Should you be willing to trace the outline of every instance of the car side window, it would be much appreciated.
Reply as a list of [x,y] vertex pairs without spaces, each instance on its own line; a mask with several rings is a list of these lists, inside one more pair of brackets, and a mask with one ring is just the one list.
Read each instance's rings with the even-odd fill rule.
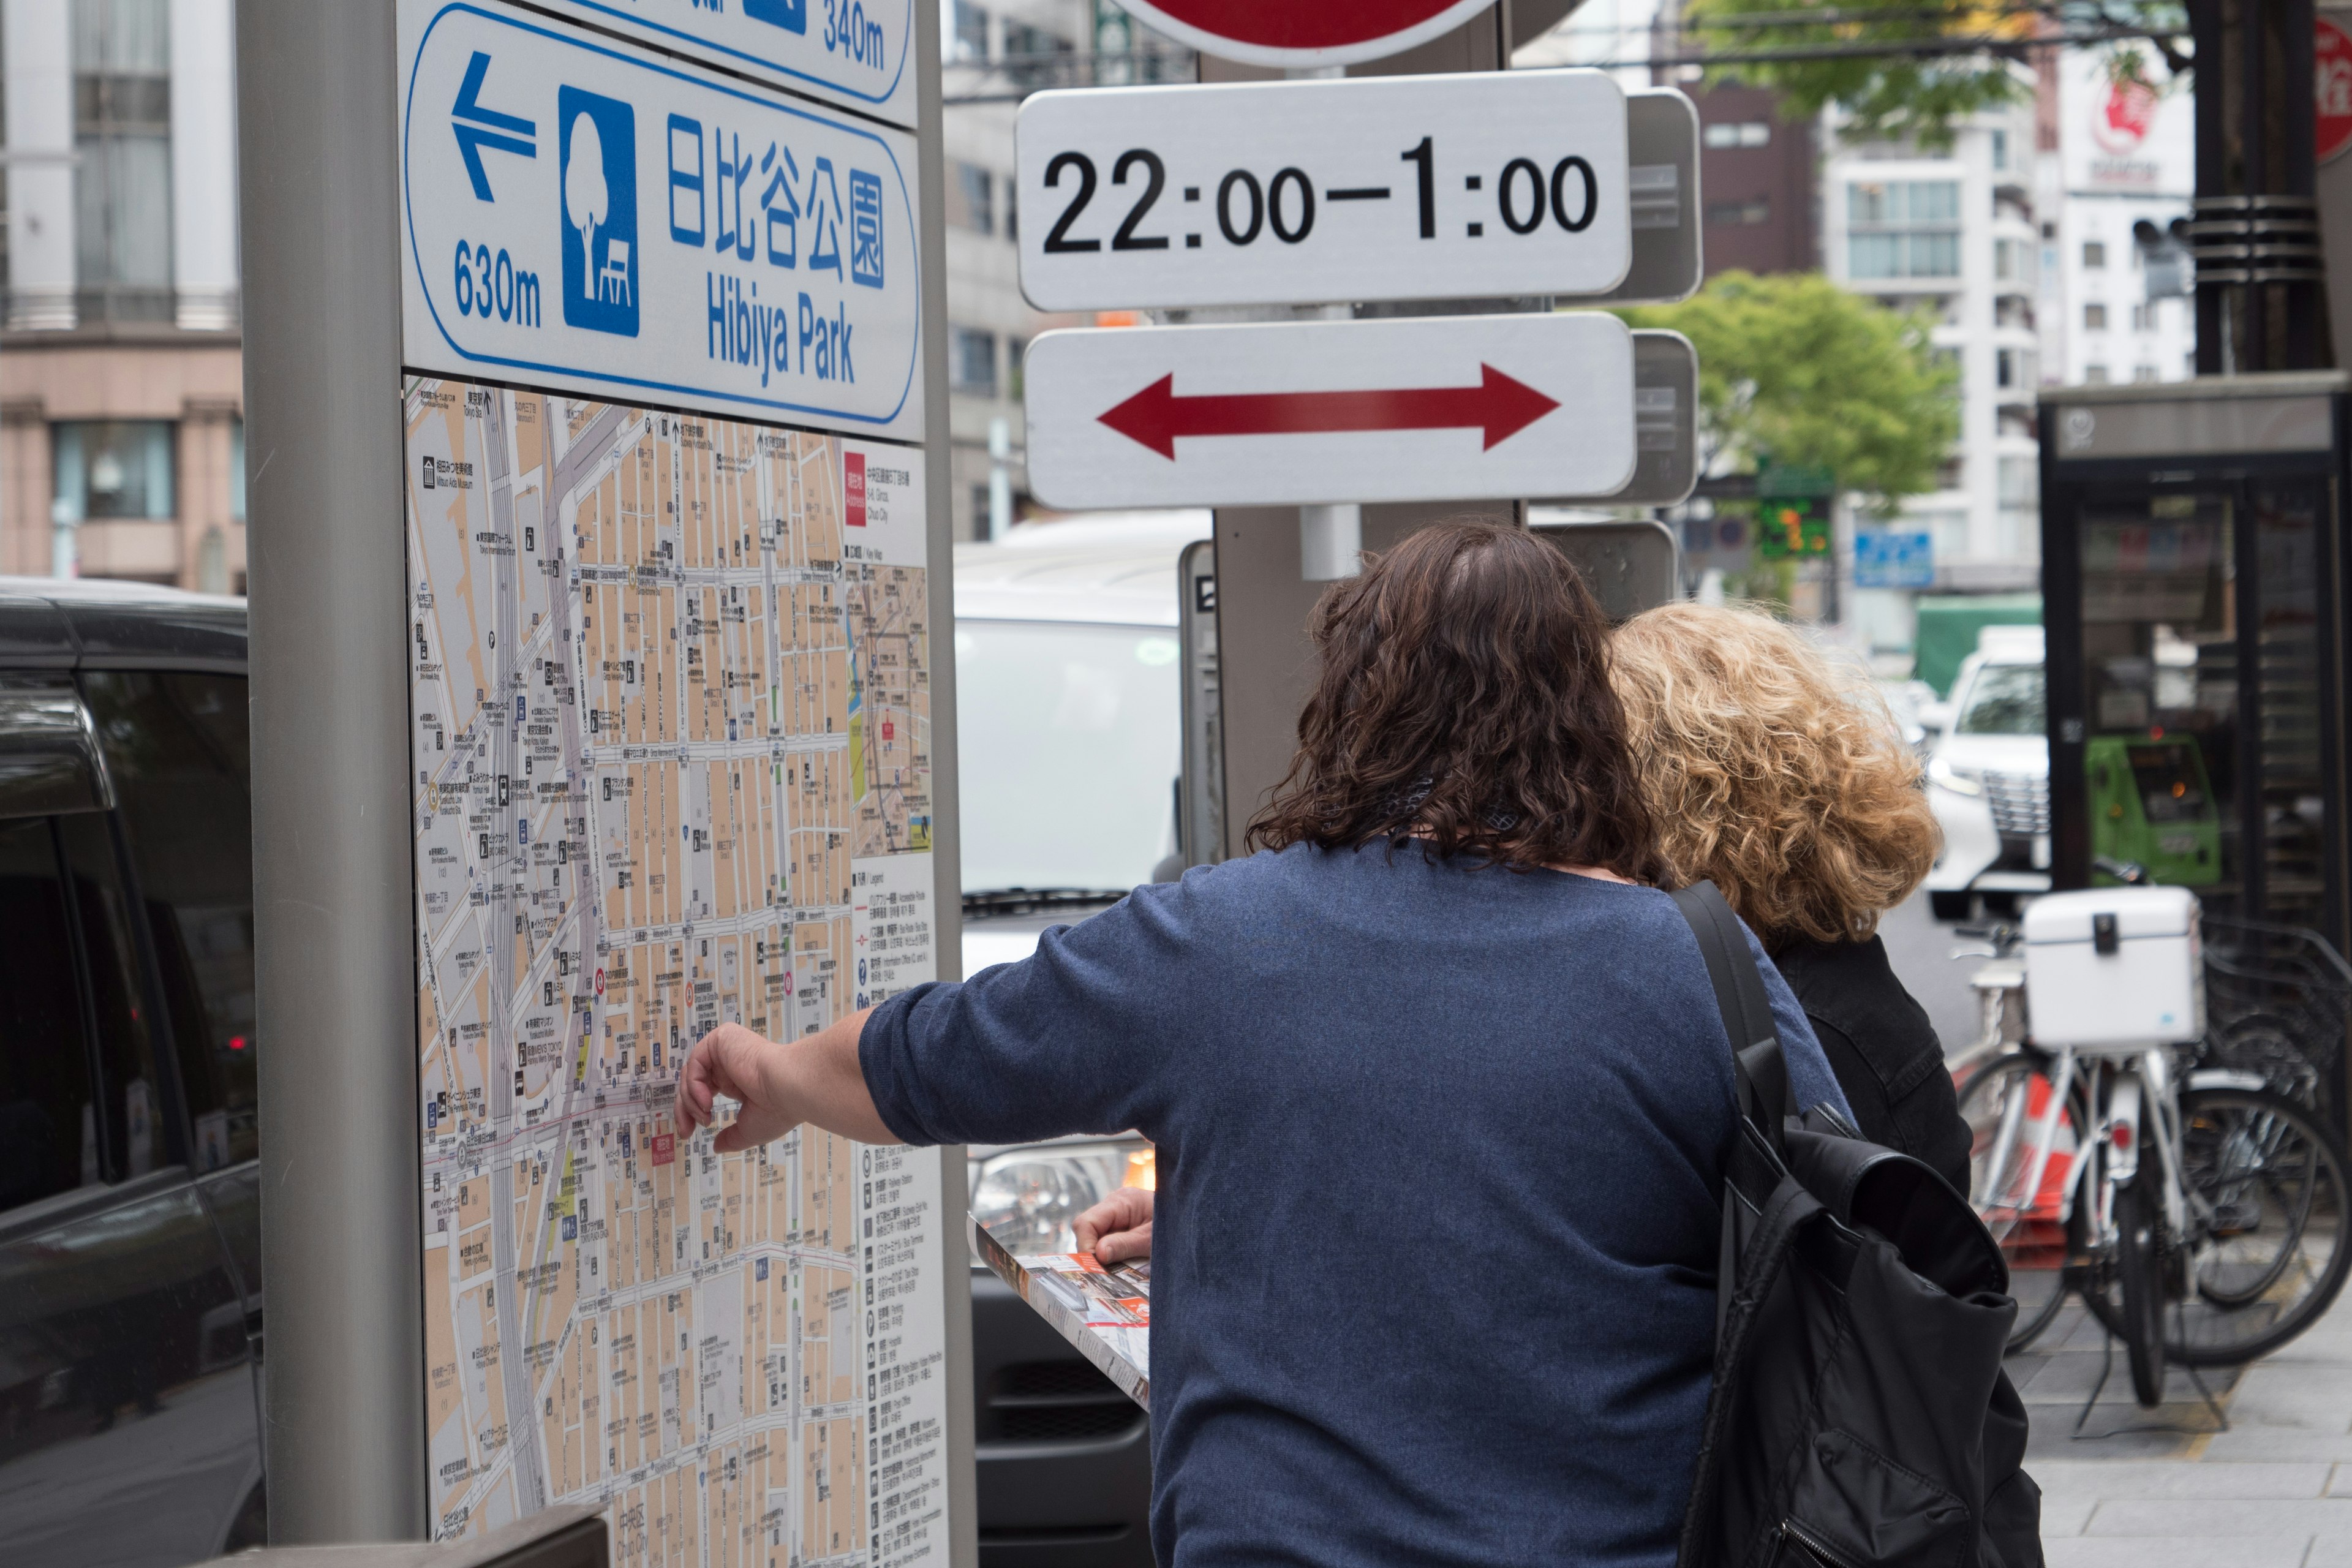
[[47,817],[0,822],[0,1213],[103,1180],[96,1101],[91,1089],[91,1058],[52,824]]
[[158,962],[194,1133],[193,1163],[199,1171],[252,1159],[257,1152],[247,683],[242,677],[202,673],[106,671],[83,676],[84,694],[99,730]]

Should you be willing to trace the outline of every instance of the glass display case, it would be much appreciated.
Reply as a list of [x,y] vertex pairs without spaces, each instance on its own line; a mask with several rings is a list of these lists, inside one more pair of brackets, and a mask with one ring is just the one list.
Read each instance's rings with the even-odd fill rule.
[[2042,526],[2054,887],[2095,885],[2100,858],[2136,862],[2159,882],[2192,887],[2213,914],[2313,929],[2341,951],[2347,946],[2342,700],[2345,580],[2342,500],[2347,377],[2341,373],[2294,374],[2049,391],[2042,400]]

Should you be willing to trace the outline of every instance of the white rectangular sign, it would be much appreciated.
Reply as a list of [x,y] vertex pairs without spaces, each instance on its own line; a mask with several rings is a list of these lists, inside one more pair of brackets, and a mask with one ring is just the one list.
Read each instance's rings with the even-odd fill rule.
[[1031,346],[1025,363],[1029,479],[1046,504],[1066,509],[1345,502],[1613,493],[1632,478],[1635,463],[1634,360],[1631,333],[1616,317],[1596,313],[1548,314],[1074,331],[1047,333]]
[[922,437],[914,138],[561,27],[500,5],[401,0],[404,358],[412,368],[914,440]]
[[1023,103],[1016,126],[1022,289],[1041,310],[1608,292],[1626,275],[1631,254],[1626,98],[1616,83],[1599,70],[1562,70],[1041,92]]
[[739,0],[731,6],[723,0],[541,0],[544,8],[625,33],[662,47],[727,68],[769,79],[793,89],[814,94],[911,128],[916,121],[915,74],[909,65],[915,36],[915,0]]

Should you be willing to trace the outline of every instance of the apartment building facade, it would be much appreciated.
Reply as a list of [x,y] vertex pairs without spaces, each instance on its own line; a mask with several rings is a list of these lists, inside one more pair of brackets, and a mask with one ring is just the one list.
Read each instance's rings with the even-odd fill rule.
[[5,242],[0,259],[0,573],[128,577],[215,592],[242,592],[246,559],[232,0],[6,0],[0,7],[0,136],[5,136]]
[[[1948,150],[1850,141],[1831,122],[1822,175],[1824,263],[1833,279],[1895,310],[1926,313],[1933,344],[1958,368],[1960,432],[1933,490],[1903,502],[1900,525],[1930,535],[1939,590],[1969,592],[2032,589],[2039,581],[2038,471],[2034,404],[2041,375],[2038,301],[2042,242],[2034,210],[2035,122],[2030,89],[2019,103],[1970,117],[1956,126]],[[1857,615],[1870,619],[1873,594],[1908,597],[1896,590],[1857,592]]]

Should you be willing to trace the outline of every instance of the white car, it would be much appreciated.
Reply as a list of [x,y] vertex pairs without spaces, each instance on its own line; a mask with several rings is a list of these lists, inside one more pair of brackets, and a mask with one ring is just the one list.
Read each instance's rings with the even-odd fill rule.
[[[1047,926],[1084,921],[1144,883],[1181,874],[1175,813],[1182,734],[1177,560],[1187,543],[1210,536],[1211,514],[1202,511],[1019,525],[1001,542],[958,545],[955,566],[957,711],[964,974],[1028,956]],[[1148,1568],[1149,1429],[1140,1412],[991,1273],[975,1265],[972,1285],[979,1506],[983,1562],[999,1552],[1081,1568]],[[967,1150],[971,1211],[1014,1253],[1068,1251],[1074,1215],[1118,1185],[1156,1183],[1154,1150],[1129,1132]]]
[[1968,919],[1977,900],[2012,910],[2020,897],[2048,891],[2051,883],[2051,826],[2043,635],[2039,626],[1993,626],[1980,632],[1978,650],[1964,660],[1954,680],[1950,702],[1922,717],[1941,721],[1927,763],[1930,801],[1943,831],[1943,847],[1927,882],[1933,914],[1939,920]]

